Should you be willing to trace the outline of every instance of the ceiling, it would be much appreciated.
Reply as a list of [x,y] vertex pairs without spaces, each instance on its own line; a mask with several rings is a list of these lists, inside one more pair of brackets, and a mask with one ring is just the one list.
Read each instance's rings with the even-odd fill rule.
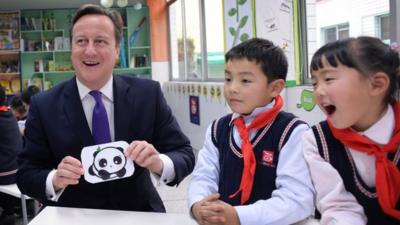
[[[80,5],[88,3],[96,4],[100,4],[100,0],[0,0],[0,10],[3,11],[11,10],[28,9],[44,9],[65,8],[78,8]],[[133,5],[134,0],[129,0],[129,5]],[[114,6],[116,6],[116,0],[114,0]]]

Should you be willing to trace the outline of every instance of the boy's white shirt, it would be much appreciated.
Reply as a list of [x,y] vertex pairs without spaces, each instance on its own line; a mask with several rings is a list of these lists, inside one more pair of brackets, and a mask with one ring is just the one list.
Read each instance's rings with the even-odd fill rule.
[[[276,190],[273,191],[271,198],[264,200],[259,200],[253,204],[242,206],[235,206],[241,225],[279,225],[292,224],[308,217],[314,211],[313,202],[314,191],[311,181],[308,169],[302,154],[302,147],[300,144],[303,133],[309,128],[306,124],[301,124],[294,129],[287,142],[282,148],[279,155],[279,159],[277,167]],[[193,204],[201,200],[210,194],[218,192],[219,174],[219,153],[211,138],[211,125],[207,128],[205,143],[202,149],[199,151],[198,158],[189,187],[188,196],[189,210]],[[258,115],[263,112],[269,110],[273,107],[274,101],[265,106],[255,109],[252,114],[244,118],[247,125]],[[235,126],[233,132],[234,140],[240,146],[242,141]],[[255,130],[250,133],[250,138],[254,137],[257,131]],[[235,118],[239,115],[235,114],[231,118]]]
[[[344,225],[358,225],[367,223],[367,219],[364,213],[363,207],[359,204],[353,195],[345,189],[342,178],[335,168],[327,162],[319,155],[315,137],[312,130],[308,130],[304,135],[303,141],[304,155],[311,172],[312,179],[315,186],[316,196],[316,203],[317,209],[322,213],[321,225],[333,225],[337,224]],[[389,105],[387,110],[383,117],[367,130],[359,133],[367,137],[375,142],[383,145],[388,143],[393,134],[395,121],[393,107]],[[350,148],[348,148],[354,160],[358,173],[366,185],[372,188],[375,187],[375,157]]]

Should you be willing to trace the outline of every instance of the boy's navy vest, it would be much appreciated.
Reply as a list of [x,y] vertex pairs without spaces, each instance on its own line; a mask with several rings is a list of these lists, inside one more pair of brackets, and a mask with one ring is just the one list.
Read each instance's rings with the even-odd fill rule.
[[[296,126],[304,123],[297,118],[292,114],[284,112],[280,112],[272,123],[258,130],[256,136],[251,140],[257,164],[255,172],[254,183],[251,195],[249,199],[245,204],[251,204],[261,199],[269,199],[273,190],[275,190],[276,170],[280,150],[287,141],[291,133]],[[219,180],[219,187],[220,199],[234,206],[240,205],[240,193],[233,198],[229,198],[229,195],[234,194],[239,188],[241,181],[243,166],[243,157],[241,151],[241,147],[236,144],[233,137],[233,123],[230,124],[232,113],[212,122],[212,141],[219,151],[219,163],[220,167]]]
[[[338,140],[334,137],[326,121],[324,121],[312,127],[317,142],[319,154],[337,170],[343,180],[346,190],[353,194],[359,203],[364,209],[364,211],[368,219],[368,225],[393,225],[400,224],[400,220],[391,217],[383,212],[378,202],[376,190],[375,188],[369,188],[362,180],[356,168],[355,163],[349,150]],[[398,148],[395,153],[388,154],[388,159],[394,162],[398,169],[400,167],[399,159],[400,157],[400,152]],[[397,209],[400,209],[400,201],[397,204]]]

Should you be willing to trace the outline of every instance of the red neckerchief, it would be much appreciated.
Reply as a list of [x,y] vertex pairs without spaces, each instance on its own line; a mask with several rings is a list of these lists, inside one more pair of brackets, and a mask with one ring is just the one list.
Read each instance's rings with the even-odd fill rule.
[[396,165],[386,157],[387,153],[391,153],[396,151],[400,144],[400,105],[398,101],[392,104],[394,110],[395,120],[395,127],[394,134],[388,144],[381,146],[366,137],[361,135],[352,129],[348,128],[344,129],[336,129],[328,119],[328,124],[335,138],[341,141],[344,145],[349,147],[352,149],[369,154],[369,155],[373,154],[376,158],[375,167],[376,165],[376,189],[379,203],[385,213],[391,216],[400,219],[400,211],[396,209],[396,205],[399,200],[400,194],[400,173]]
[[9,110],[7,106],[1,105],[0,107],[0,111],[5,112],[7,112]]
[[242,140],[241,148],[243,156],[244,164],[240,186],[238,190],[234,193],[229,196],[231,198],[235,197],[241,191],[241,205],[243,205],[250,197],[253,185],[256,166],[256,162],[254,153],[252,145],[249,139],[249,133],[254,129],[259,129],[265,126],[274,120],[280,111],[283,105],[283,99],[278,95],[275,99],[275,104],[273,108],[257,116],[248,127],[246,127],[243,116],[237,118],[232,122],[237,128],[239,133]]

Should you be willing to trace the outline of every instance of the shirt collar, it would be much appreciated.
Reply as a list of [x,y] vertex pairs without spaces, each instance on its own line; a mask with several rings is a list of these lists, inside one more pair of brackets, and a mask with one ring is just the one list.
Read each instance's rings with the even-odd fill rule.
[[253,119],[262,113],[263,113],[271,109],[272,109],[275,104],[275,100],[273,99],[271,102],[264,106],[258,107],[253,110],[249,115],[243,115],[234,112],[232,115],[230,123],[232,123],[233,120],[240,116],[243,116],[244,120],[246,124],[250,123]]
[[394,131],[395,119],[393,107],[390,104],[383,117],[381,118],[374,124],[369,128],[363,132],[360,132],[360,134],[365,136],[377,143],[380,144],[387,144],[390,140]]
[[[108,82],[99,90],[104,96],[112,102],[113,102],[113,76],[110,76],[110,78]],[[88,95],[91,90],[77,79],[76,79],[78,90],[80,97],[81,101],[82,100]]]

